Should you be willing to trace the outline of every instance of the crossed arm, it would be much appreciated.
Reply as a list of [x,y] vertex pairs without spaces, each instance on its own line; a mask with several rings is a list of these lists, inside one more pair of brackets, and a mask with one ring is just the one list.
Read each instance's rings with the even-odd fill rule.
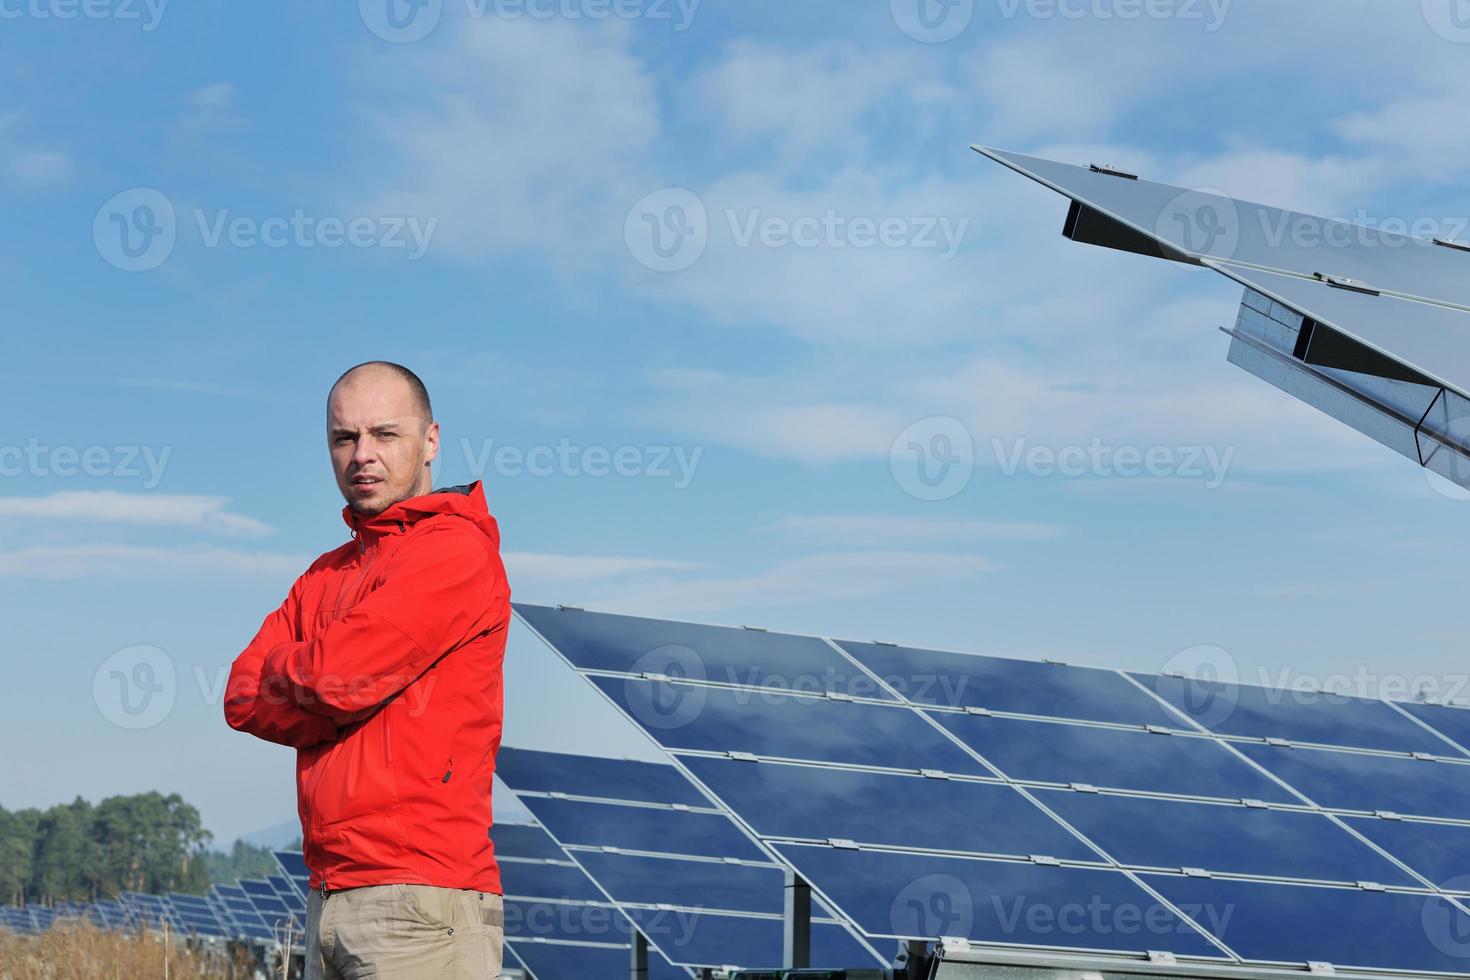
[[302,748],[338,738],[339,730],[370,715],[378,706],[401,691],[447,653],[478,634],[506,625],[509,591],[500,561],[474,528],[451,526],[432,528],[402,543],[383,568],[383,582],[342,616],[306,640],[301,615],[302,576],[280,608],[267,617],[255,639],[235,660],[226,690],[225,715],[230,726],[276,743]]

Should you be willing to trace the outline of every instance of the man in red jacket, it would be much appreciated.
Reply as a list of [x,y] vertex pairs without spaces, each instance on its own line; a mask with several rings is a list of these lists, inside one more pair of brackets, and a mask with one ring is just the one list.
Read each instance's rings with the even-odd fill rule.
[[430,466],[438,453],[440,433],[424,385],[407,367],[370,361],[347,371],[328,396],[328,445],[352,540],[315,560],[232,666],[223,710],[231,727],[297,749],[298,807],[312,890],[307,914],[307,978],[493,978],[500,975],[503,911],[498,870],[490,840],[492,776],[502,728],[502,667],[510,607],[496,521],[489,513],[480,483],[433,491]]

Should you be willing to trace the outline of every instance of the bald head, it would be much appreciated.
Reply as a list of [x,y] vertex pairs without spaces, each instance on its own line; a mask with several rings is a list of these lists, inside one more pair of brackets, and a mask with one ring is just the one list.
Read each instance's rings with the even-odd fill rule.
[[439,448],[439,426],[434,420],[427,390],[416,374],[401,365],[385,361],[372,361],[354,366],[337,379],[329,392],[327,418],[329,449],[338,486],[350,506],[363,514],[374,515],[402,500],[428,493],[432,487],[431,465]]
[[380,382],[386,379],[396,378],[408,386],[422,415],[425,420],[432,420],[433,415],[429,395],[423,382],[413,371],[403,365],[388,361],[376,360],[361,363],[345,371],[334,383],[329,393],[329,400],[338,387],[355,380],[374,381]]

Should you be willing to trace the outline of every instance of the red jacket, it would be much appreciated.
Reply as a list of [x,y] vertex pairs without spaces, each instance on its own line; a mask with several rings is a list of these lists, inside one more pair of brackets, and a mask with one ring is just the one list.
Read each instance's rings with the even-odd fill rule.
[[510,611],[509,589],[499,555],[499,533],[478,482],[405,500],[372,517],[342,511],[355,539],[315,560],[233,664],[225,696],[225,717],[232,727],[297,749],[298,806],[312,887],[342,888],[391,883],[423,884],[500,893],[498,870],[490,841],[492,777],[503,726],[502,666]]

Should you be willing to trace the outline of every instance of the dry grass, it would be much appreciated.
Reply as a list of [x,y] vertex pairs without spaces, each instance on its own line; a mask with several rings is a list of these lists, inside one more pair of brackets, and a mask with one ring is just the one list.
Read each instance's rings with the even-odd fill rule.
[[198,957],[175,939],[166,950],[160,934],[128,934],[101,930],[87,923],[59,925],[39,935],[17,935],[0,928],[0,980],[157,980],[166,976],[171,980],[229,980],[250,977],[252,972],[245,964],[232,965],[219,956]]

